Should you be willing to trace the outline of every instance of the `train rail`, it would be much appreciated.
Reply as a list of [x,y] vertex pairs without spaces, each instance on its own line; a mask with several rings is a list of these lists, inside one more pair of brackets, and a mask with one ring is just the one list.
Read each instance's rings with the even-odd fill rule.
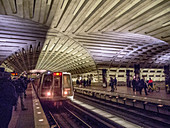
[[112,127],[113,128],[125,128],[121,126],[116,124],[112,124],[108,122],[103,119],[102,119],[96,115],[90,113],[74,104],[70,102],[65,102],[62,107],[59,108],[53,107],[48,104],[44,104],[43,107],[45,112],[47,116],[47,118],[51,127],[52,128],[87,128],[97,128],[101,127],[108,128]]
[[138,125],[142,127],[153,128],[151,127],[158,128],[162,127],[167,128],[169,128],[170,124],[170,118],[169,116],[158,113],[152,112],[146,110],[140,109],[134,108],[136,107],[131,107],[124,105],[107,101],[95,98],[94,98],[87,96],[81,94],[75,93],[75,99],[91,106],[95,106],[97,108],[106,112],[114,115],[118,117]]

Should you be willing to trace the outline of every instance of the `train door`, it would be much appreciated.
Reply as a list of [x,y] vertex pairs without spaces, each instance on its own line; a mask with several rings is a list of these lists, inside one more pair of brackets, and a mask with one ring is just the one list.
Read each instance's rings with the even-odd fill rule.
[[74,95],[73,94],[73,90],[72,85],[71,74],[69,73],[63,73],[63,96],[65,97]]
[[41,94],[39,94],[43,97],[49,95],[49,93],[51,93],[52,82],[53,78],[52,74],[44,74],[41,85],[41,92],[40,90]]
[[62,96],[61,88],[62,82],[62,73],[61,72],[55,73],[57,72],[53,73],[54,80],[53,89],[53,97]]

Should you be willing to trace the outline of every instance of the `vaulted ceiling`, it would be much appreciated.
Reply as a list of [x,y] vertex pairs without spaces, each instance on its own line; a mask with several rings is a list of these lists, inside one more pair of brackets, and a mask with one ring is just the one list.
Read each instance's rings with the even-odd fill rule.
[[73,73],[89,72],[89,71],[94,70],[99,67],[133,67],[133,65],[137,63],[144,67],[149,67],[159,68],[170,63],[170,0],[0,0],[0,63],[18,72],[27,71],[34,69],[43,69],[55,71],[69,71]]

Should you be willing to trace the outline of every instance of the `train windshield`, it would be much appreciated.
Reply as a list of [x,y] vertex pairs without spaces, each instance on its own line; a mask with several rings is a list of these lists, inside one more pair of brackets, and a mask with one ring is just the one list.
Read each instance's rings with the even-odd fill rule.
[[49,74],[51,75],[44,75],[44,77],[42,87],[45,88],[50,88],[51,84],[52,86],[52,81],[53,75]]
[[64,74],[63,76],[63,80],[64,88],[70,88],[71,86],[71,79],[69,74]]

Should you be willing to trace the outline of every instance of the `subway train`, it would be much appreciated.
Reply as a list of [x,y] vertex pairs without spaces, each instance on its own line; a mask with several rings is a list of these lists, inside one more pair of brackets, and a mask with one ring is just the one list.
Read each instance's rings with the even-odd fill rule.
[[44,102],[53,103],[55,104],[53,105],[60,103],[60,104],[64,101],[71,99],[73,99],[74,94],[73,90],[71,74],[67,72],[53,72],[47,71],[39,75],[41,76],[35,80],[34,84],[35,90],[37,94],[39,99]]

